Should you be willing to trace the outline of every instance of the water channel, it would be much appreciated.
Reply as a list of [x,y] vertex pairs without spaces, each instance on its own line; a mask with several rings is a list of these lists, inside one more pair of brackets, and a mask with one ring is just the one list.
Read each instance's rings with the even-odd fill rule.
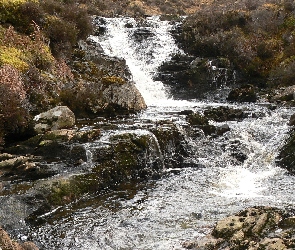
[[[144,182],[123,183],[114,190],[109,190],[81,204],[68,205],[51,214],[47,223],[35,229],[34,240],[45,249],[134,249],[155,250],[182,249],[182,242],[206,234],[218,219],[251,206],[267,205],[282,208],[290,208],[295,206],[294,192],[295,188],[295,177],[290,175],[283,169],[276,166],[275,161],[279,149],[288,135],[289,127],[287,123],[294,110],[282,107],[275,110],[270,110],[267,103],[247,104],[230,104],[223,101],[212,102],[204,100],[174,100],[169,91],[161,82],[152,80],[158,67],[175,53],[181,53],[169,32],[173,26],[167,21],[162,21],[157,17],[150,17],[140,24],[131,18],[101,18],[99,22],[105,27],[105,34],[91,38],[100,44],[107,55],[124,58],[131,71],[135,84],[142,94],[148,106],[147,110],[133,117],[115,121],[121,124],[120,131],[131,131],[136,123],[136,132],[144,134],[146,124],[168,120],[174,123],[181,132],[188,125],[184,117],[178,113],[184,110],[202,111],[206,108],[223,106],[247,110],[249,117],[239,121],[225,122],[231,129],[223,135],[218,137],[205,136],[201,138],[191,138],[186,134],[186,139],[191,148],[191,154],[186,161],[191,163],[182,168],[165,168],[161,178]],[[246,156],[244,161],[239,161],[233,156],[237,151]],[[105,131],[104,140],[111,133],[118,133],[118,131]],[[213,126],[219,124],[212,121]]]

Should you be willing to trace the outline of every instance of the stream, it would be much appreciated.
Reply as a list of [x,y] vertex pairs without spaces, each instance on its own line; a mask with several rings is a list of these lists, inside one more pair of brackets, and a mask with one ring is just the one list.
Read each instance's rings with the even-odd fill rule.
[[[251,206],[271,206],[285,209],[294,207],[295,176],[291,176],[283,169],[276,166],[275,161],[279,150],[287,138],[289,129],[287,123],[294,110],[282,107],[270,111],[268,103],[245,104],[231,104],[221,100],[214,102],[203,100],[175,100],[169,93],[169,89],[162,82],[152,80],[159,66],[164,62],[170,59],[173,53],[183,53],[177,46],[169,31],[174,26],[167,21],[162,21],[157,17],[150,17],[140,23],[131,18],[97,18],[98,25],[105,26],[105,31],[102,35],[90,38],[100,44],[107,55],[124,58],[132,74],[134,82],[146,101],[149,108],[131,118],[118,118],[115,122],[120,125],[120,131],[130,131],[136,127],[135,133],[144,133],[148,124],[155,124],[161,121],[172,121],[185,136],[187,144],[190,145],[190,154],[186,160],[187,164],[182,168],[165,168],[163,174],[159,179],[142,182],[132,181],[120,184],[116,189],[106,191],[98,196],[91,197],[85,202],[68,205],[52,213],[46,223],[34,229],[33,240],[43,249],[133,249],[156,250],[182,249],[182,243],[193,238],[202,236],[209,232],[216,220]],[[222,106],[246,110],[249,115],[243,120],[225,122],[231,129],[221,136],[215,137],[206,136],[194,138],[187,134],[184,128],[188,126],[184,116],[178,113],[185,110],[200,112],[209,107],[224,107]],[[245,159],[240,162],[235,155],[238,151]],[[90,147],[98,147],[102,142],[96,141]],[[104,141],[110,133],[119,131],[105,131]],[[211,125],[223,125],[216,122],[211,121]]]

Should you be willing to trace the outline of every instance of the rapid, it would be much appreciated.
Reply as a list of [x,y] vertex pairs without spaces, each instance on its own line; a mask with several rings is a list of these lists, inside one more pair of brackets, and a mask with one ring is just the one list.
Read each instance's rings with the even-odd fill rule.
[[[294,110],[282,107],[270,111],[267,103],[245,104],[231,104],[223,101],[187,100],[176,100],[170,95],[169,90],[162,82],[153,80],[159,66],[175,53],[184,53],[177,46],[170,32],[174,25],[167,21],[161,21],[159,17],[150,17],[138,23],[134,18],[121,17],[116,18],[98,18],[99,25],[106,27],[103,35],[90,37],[93,41],[99,43],[107,55],[125,59],[137,87],[146,101],[148,108],[136,116],[125,119],[118,118],[116,123],[120,123],[120,131],[107,131],[101,140],[89,145],[89,161],[91,165],[91,148],[99,147],[107,141],[109,133],[119,133],[123,131],[132,131],[136,123],[135,133],[147,133],[146,126],[165,120],[171,121],[183,133],[190,148],[190,155],[186,158],[187,165],[181,168],[164,168],[164,173],[159,179],[142,182],[133,181],[120,184],[116,189],[108,190],[97,196],[89,198],[87,202],[68,205],[51,214],[46,223],[36,228],[33,239],[45,249],[127,249],[161,250],[182,249],[182,242],[207,234],[216,221],[221,218],[250,206],[270,206],[282,208],[290,208],[295,206],[295,177],[288,174],[287,171],[276,166],[276,157],[288,135],[289,127],[287,123]],[[248,117],[240,121],[226,121],[231,130],[221,136],[215,137],[206,136],[195,138],[190,136],[185,129],[188,125],[184,116],[178,113],[185,110],[200,112],[209,107],[218,107],[222,106],[247,110]],[[237,152],[245,157],[245,161],[239,161],[235,156]],[[211,121],[212,126],[220,123]]]

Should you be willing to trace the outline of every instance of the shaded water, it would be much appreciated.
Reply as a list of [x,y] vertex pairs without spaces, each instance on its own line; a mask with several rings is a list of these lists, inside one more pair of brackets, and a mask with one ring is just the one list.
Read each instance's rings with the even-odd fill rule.
[[[179,111],[187,110],[200,111],[208,107],[228,106],[245,109],[250,115],[242,121],[233,121],[227,122],[231,130],[218,138],[206,137],[191,138],[186,134],[186,139],[191,148],[191,154],[186,161],[194,162],[196,167],[189,167],[177,169],[166,169],[160,180],[153,180],[142,183],[123,183],[115,190],[110,190],[96,197],[89,197],[86,202],[66,206],[48,215],[48,222],[38,228],[33,239],[46,249],[182,249],[181,243],[185,241],[205,234],[218,219],[250,206],[265,205],[283,208],[294,207],[295,177],[275,165],[275,158],[287,135],[289,128],[286,124],[293,110],[282,108],[271,111],[263,104],[242,105],[236,106],[232,104],[202,102],[194,100],[170,100],[162,82],[153,82],[152,77],[158,66],[170,56],[177,48],[169,32],[171,25],[156,18],[150,18],[143,24],[149,35],[144,41],[133,38],[140,28],[133,18],[117,18],[115,19],[105,19],[107,30],[105,36],[92,38],[99,42],[107,54],[125,58],[137,85],[148,104],[148,109],[132,119],[132,124],[117,119],[117,123],[122,123],[121,130],[129,130],[137,124],[137,133],[146,133],[145,126],[149,123],[155,123],[166,119],[176,124],[179,130],[185,134],[187,125],[184,116],[179,115]],[[237,161],[236,152],[245,156],[245,161]],[[93,143],[90,147],[100,147],[101,141]],[[107,140],[108,132],[103,139]]]

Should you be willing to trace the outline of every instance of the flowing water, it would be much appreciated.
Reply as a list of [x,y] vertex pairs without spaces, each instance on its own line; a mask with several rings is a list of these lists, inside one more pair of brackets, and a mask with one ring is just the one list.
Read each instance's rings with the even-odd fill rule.
[[[176,124],[179,130],[185,133],[186,121],[178,112],[185,110],[201,111],[209,107],[227,106],[245,109],[250,115],[242,121],[233,121],[227,122],[231,130],[222,136],[216,137],[191,138],[187,135],[186,139],[191,148],[191,154],[188,161],[194,162],[196,167],[188,167],[177,169],[167,169],[160,179],[140,183],[134,182],[121,184],[117,189],[108,191],[81,204],[69,205],[52,214],[47,223],[38,228],[34,240],[46,249],[166,249],[182,249],[182,242],[206,234],[218,219],[250,206],[267,205],[282,208],[294,207],[295,177],[275,165],[275,159],[287,136],[289,128],[287,122],[293,110],[278,107],[275,111],[270,111],[265,103],[236,105],[223,102],[216,103],[193,100],[173,100],[161,82],[154,82],[153,78],[158,66],[178,50],[169,31],[173,26],[165,21],[160,21],[158,17],[151,17],[140,25],[132,18],[104,18],[105,34],[91,39],[99,42],[108,55],[124,58],[131,71],[134,81],[148,104],[147,110],[133,118],[133,124],[142,124],[164,120],[169,120]],[[245,156],[245,161],[238,161],[234,156],[238,151]],[[130,126],[122,121],[121,130],[131,130]],[[147,133],[143,127],[134,131],[138,133]],[[98,147],[102,141],[88,147]]]

